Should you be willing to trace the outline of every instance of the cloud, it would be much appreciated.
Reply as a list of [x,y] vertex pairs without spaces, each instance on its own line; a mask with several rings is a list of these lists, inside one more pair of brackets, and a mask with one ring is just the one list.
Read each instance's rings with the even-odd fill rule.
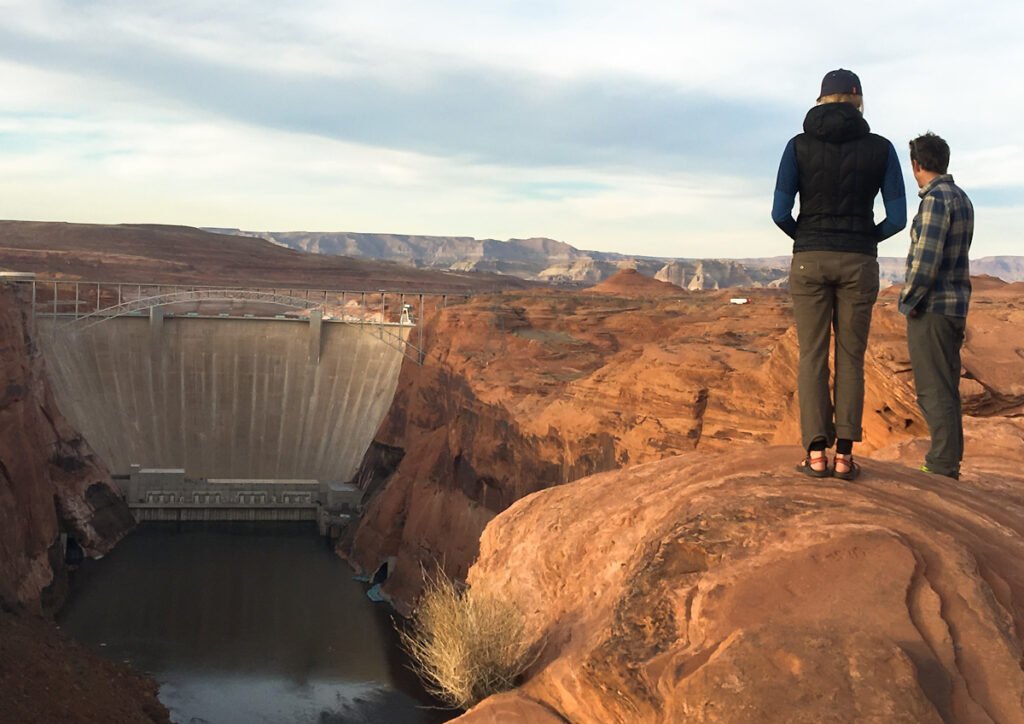
[[132,43],[107,44],[100,50],[0,29],[0,51],[15,61],[67,73],[72,72],[135,88],[142,97],[153,96],[238,122],[356,143],[464,159],[472,162],[535,166],[594,165],[601,167],[643,168],[716,165],[739,171],[779,143],[786,115],[771,105],[715,97],[703,92],[687,92],[640,78],[624,77],[556,79],[524,73],[462,66],[425,69],[415,81],[378,76],[267,71]]
[[[982,202],[1013,211],[1024,136],[1017,123],[1024,102],[1006,90],[1004,69],[1024,65],[1024,46],[1015,38],[1024,4],[989,3],[952,23],[952,0],[935,0],[924,14],[919,6],[867,0],[837,34],[830,6],[815,3],[749,3],[583,0],[501,0],[473,4],[455,0],[354,2],[328,0],[246,1],[0,0],[0,70],[6,83],[0,106],[0,185],[5,215],[76,220],[133,220],[265,228],[309,228],[493,236],[553,236],[581,246],[691,255],[708,248],[740,256],[785,253],[789,243],[767,220],[777,159],[787,139],[797,132],[825,69],[841,66],[857,69],[867,89],[867,118],[905,156],[905,139],[931,127],[951,141],[956,178]],[[1002,216],[991,232],[1001,240],[1013,226]]]

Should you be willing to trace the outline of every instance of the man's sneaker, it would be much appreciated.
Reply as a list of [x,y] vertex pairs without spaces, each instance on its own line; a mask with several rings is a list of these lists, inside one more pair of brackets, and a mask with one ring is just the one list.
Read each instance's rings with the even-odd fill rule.
[[[922,465],[919,470],[927,473],[940,474],[930,469],[925,465]],[[945,474],[946,477],[949,477],[955,480],[959,480],[959,473],[953,473],[951,474]]]

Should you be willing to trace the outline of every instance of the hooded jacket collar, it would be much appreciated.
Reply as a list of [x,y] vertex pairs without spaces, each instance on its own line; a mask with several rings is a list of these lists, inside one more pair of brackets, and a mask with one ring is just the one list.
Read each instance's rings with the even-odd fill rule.
[[803,124],[803,131],[820,140],[831,143],[842,143],[860,138],[870,132],[870,127],[858,109],[851,104],[842,102],[824,104],[813,107],[808,111]]

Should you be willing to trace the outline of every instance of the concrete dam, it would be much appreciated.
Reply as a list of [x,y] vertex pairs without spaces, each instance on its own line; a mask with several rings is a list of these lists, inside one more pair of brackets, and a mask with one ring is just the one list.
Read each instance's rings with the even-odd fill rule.
[[[383,302],[375,323],[358,323],[324,314],[322,307],[307,312],[306,316],[228,313],[184,312],[180,302],[174,314],[165,314],[163,306],[137,304],[138,309],[87,316],[60,314],[54,290],[51,315],[37,312],[50,309],[50,300],[36,307],[40,344],[59,407],[116,475],[127,476],[141,469],[179,469],[192,478],[267,480],[350,481],[392,401],[412,324],[408,322],[408,304],[403,309],[404,323],[389,324],[385,336]],[[97,284],[95,307],[99,310],[101,293]],[[39,305],[35,287],[32,300]]]

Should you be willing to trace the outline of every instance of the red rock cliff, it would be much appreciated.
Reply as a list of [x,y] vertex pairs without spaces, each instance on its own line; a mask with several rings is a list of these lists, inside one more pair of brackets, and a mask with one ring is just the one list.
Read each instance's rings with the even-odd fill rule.
[[[392,556],[396,564],[384,589],[406,611],[420,588],[420,568],[441,564],[450,575],[463,579],[477,554],[480,532],[495,515],[529,493],[595,473],[672,456],[695,449],[715,451],[742,445],[791,444],[799,440],[795,389],[797,350],[787,293],[771,290],[743,290],[749,304],[729,304],[736,290],[685,293],[659,283],[646,290],[636,274],[625,274],[583,294],[523,292],[476,298],[432,313],[426,332],[427,355],[423,365],[405,364],[393,406],[361,471],[362,485],[372,488],[369,505],[351,547],[351,560],[370,571]],[[967,414],[1009,416],[1024,410],[1016,327],[1021,315],[1013,285],[996,284],[976,292],[964,355],[963,395]],[[863,443],[856,448],[859,455],[928,434],[915,404],[903,322],[888,291],[877,304],[866,366],[867,384]],[[907,447],[888,455],[921,464],[918,448]]]
[[134,522],[120,494],[112,484],[108,470],[58,411],[45,376],[43,361],[34,341],[34,322],[24,301],[19,299],[11,285],[0,283],[0,450],[0,600],[10,607],[38,611],[54,609],[63,599],[64,552],[59,535],[63,532],[75,539],[89,556],[106,552],[130,529]]

